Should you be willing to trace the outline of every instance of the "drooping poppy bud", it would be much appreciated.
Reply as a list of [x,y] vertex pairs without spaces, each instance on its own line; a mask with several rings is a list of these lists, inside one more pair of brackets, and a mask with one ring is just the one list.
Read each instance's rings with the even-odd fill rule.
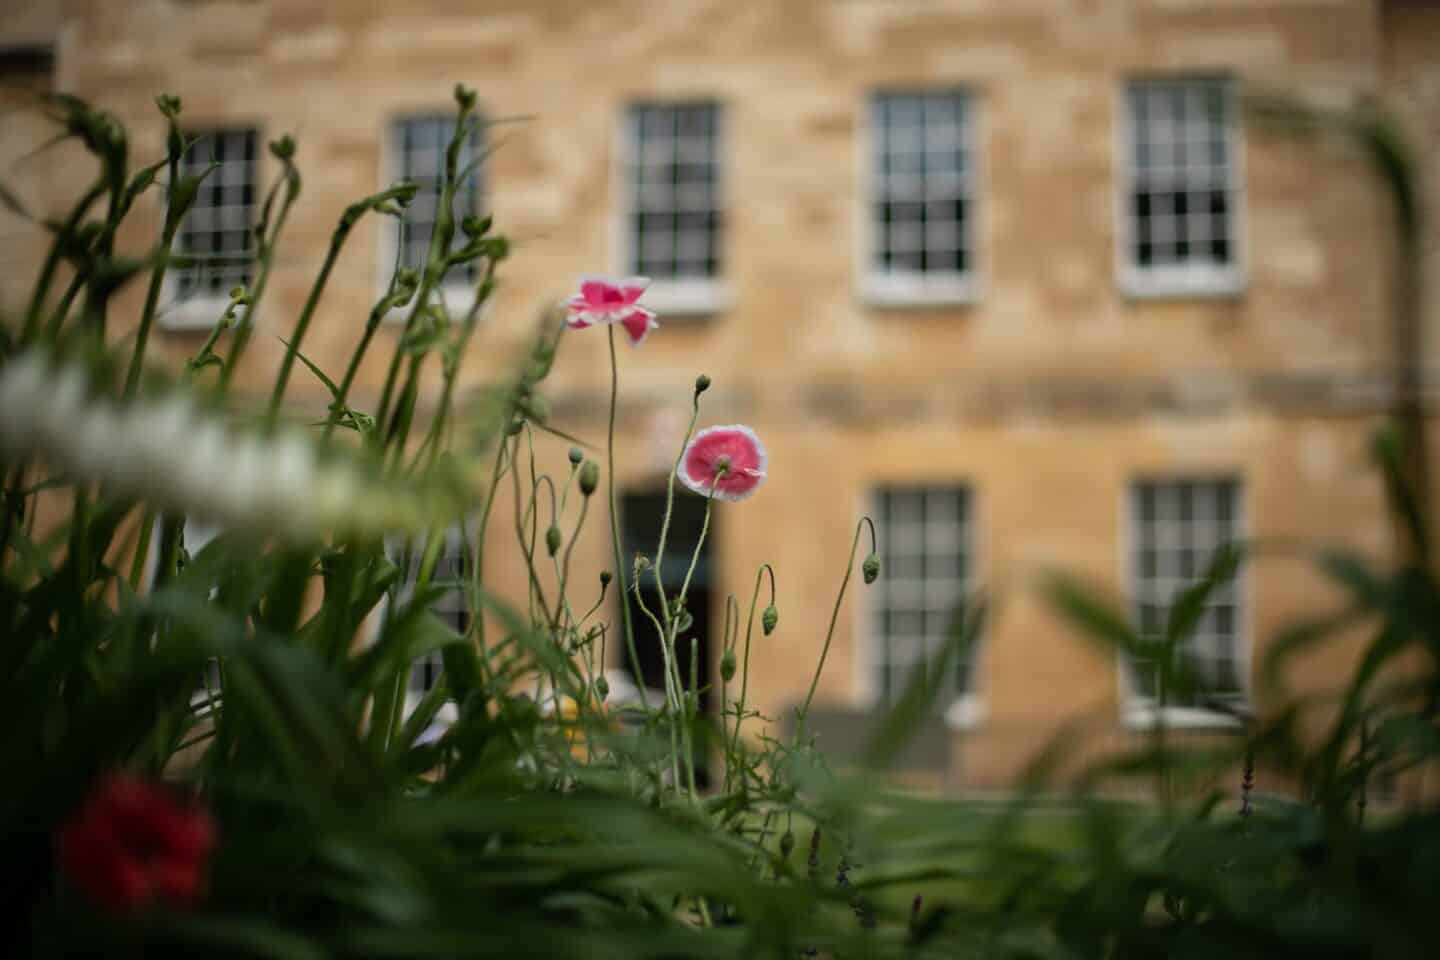
[[862,570],[865,584],[873,584],[878,577],[880,572],[880,560],[878,554],[872,553],[864,560]]
[[771,604],[762,612],[762,623],[763,633],[766,637],[773,632],[778,622],[778,612],[775,606]]
[[592,495],[598,487],[599,475],[599,466],[594,460],[584,462],[580,470],[579,479],[579,487],[582,494],[587,497]]

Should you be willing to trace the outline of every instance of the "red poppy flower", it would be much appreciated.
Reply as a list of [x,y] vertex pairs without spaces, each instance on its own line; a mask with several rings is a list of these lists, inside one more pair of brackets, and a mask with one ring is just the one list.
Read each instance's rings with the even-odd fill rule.
[[567,325],[572,329],[581,329],[595,325],[620,324],[632,345],[639,345],[658,324],[655,313],[637,303],[649,283],[648,277],[613,278],[604,276],[584,275],[579,280],[580,292],[570,297],[567,303],[568,314]]
[[207,860],[216,843],[216,824],[207,811],[166,786],[118,772],[104,778],[77,813],[60,831],[59,853],[62,870],[71,883],[100,907],[122,912],[135,910],[157,902],[177,907],[195,903],[203,892]]
[[713,495],[716,499],[741,500],[751,495],[765,477],[767,458],[766,453],[753,429],[742,425],[709,427],[696,433],[682,455],[677,475],[682,483],[696,493],[707,496]]

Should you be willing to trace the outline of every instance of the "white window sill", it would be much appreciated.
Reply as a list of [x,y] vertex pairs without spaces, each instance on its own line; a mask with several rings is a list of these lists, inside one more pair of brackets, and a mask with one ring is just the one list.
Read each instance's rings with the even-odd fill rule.
[[1174,706],[1158,707],[1152,703],[1132,702],[1122,708],[1122,725],[1130,731],[1153,731],[1160,724],[1169,729],[1190,730],[1238,731],[1245,727],[1240,715],[1248,713],[1248,707],[1242,703],[1234,704],[1234,713],[1198,707],[1178,707]]
[[1132,268],[1123,272],[1120,278],[1120,289],[1127,298],[1139,300],[1189,299],[1232,299],[1240,297],[1245,292],[1245,279],[1237,270],[1199,269],[1178,268],[1149,270]]
[[703,279],[687,280],[661,279],[653,280],[640,299],[639,304],[655,312],[662,323],[668,318],[711,316],[725,311],[730,305],[730,298],[721,281]]
[[[475,287],[467,284],[449,283],[440,288],[440,294],[446,309],[453,320],[463,317],[468,311],[473,302]],[[409,301],[393,308],[384,315],[382,322],[388,325],[403,325],[408,319],[414,304],[413,296]],[[385,295],[386,288],[382,286],[376,296],[376,300]]]
[[953,276],[930,276],[918,274],[872,274],[865,278],[862,290],[862,298],[869,305],[887,307],[923,307],[972,305],[979,299],[977,286],[972,278],[963,275]]
[[986,704],[974,695],[965,695],[954,701],[944,713],[944,720],[948,728],[955,731],[971,731],[983,726],[987,716]]
[[228,297],[216,297],[207,296],[191,298],[181,302],[174,302],[157,315],[155,321],[158,329],[173,332],[208,332],[214,328],[231,302]]

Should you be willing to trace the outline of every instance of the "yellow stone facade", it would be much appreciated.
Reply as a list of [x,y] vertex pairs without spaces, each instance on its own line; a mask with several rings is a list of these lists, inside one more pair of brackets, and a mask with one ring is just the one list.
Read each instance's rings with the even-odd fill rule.
[[[660,484],[683,430],[695,374],[713,377],[701,423],[749,422],[770,448],[770,478],[752,501],[718,507],[713,537],[718,589],[747,602],[758,563],[775,565],[781,627],[756,647],[750,693],[758,708],[779,717],[805,694],[857,519],[879,485],[964,484],[971,493],[974,573],[1003,603],[978,652],[974,693],[984,710],[972,729],[952,731],[945,780],[973,787],[1003,787],[1064,724],[1081,717],[1085,750],[1125,742],[1125,685],[1117,663],[1063,629],[1031,587],[1044,568],[1068,569],[1124,597],[1128,484],[1140,477],[1229,475],[1243,483],[1244,533],[1266,542],[1343,543],[1378,556],[1391,549],[1381,486],[1366,465],[1366,444],[1384,406],[1390,352],[1388,207],[1354,151],[1249,125],[1242,130],[1241,290],[1225,297],[1135,298],[1121,291],[1116,237],[1124,82],[1134,77],[1212,75],[1338,107],[1382,100],[1408,123],[1435,201],[1440,134],[1440,8],[1375,0],[755,0],[302,3],[292,0],[22,3],[0,19],[0,42],[53,49],[53,87],[94,100],[128,124],[137,157],[160,156],[164,130],[151,98],[180,93],[191,125],[256,125],[265,140],[293,131],[306,186],[287,229],[243,383],[266,385],[343,206],[385,183],[385,126],[404,112],[448,109],[456,80],[476,88],[500,146],[487,164],[485,205],[515,249],[468,366],[476,384],[524,348],[540,307],[568,294],[577,273],[622,269],[617,252],[619,118],[637,100],[713,99],[723,106],[723,308],[707,316],[670,317],[640,350],[621,349],[620,473],[627,488]],[[964,88],[973,99],[978,167],[975,299],[959,306],[881,307],[862,296],[869,96],[878,89]],[[378,222],[357,229],[337,266],[305,351],[335,369],[347,359],[381,283]],[[1245,569],[1242,637],[1254,665],[1280,626],[1335,599],[1318,576],[1292,558],[1266,555]],[[603,445],[610,368],[601,332],[567,335],[546,392],[564,429]],[[0,132],[0,175],[53,217],[86,168],[69,150],[11,168],[44,134],[33,116],[9,113]],[[841,612],[818,702],[858,705],[865,685],[866,592],[856,579]],[[0,211],[0,305],[19,307],[37,256],[34,229]],[[1354,649],[1335,648],[1304,662],[1295,683],[1315,690],[1340,684]],[[591,521],[575,564],[586,571],[610,565],[604,523]],[[177,362],[198,346],[198,333],[159,332],[154,349]],[[159,204],[148,202],[124,242],[142,250],[158,226]],[[377,394],[387,352],[377,349],[361,373],[361,403]],[[488,564],[502,582],[520,584],[512,551]],[[320,406],[319,385],[300,373],[292,393]],[[565,444],[546,440],[541,454],[563,471]],[[143,291],[130,289],[115,314],[135,316]],[[1427,310],[1435,353],[1436,280]]]

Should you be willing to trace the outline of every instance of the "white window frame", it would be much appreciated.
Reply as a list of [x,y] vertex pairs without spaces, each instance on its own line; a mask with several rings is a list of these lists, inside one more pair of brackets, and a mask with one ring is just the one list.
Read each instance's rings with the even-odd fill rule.
[[638,97],[625,103],[616,121],[615,136],[616,150],[612,173],[612,190],[617,202],[611,225],[612,273],[624,276],[637,275],[638,258],[631,242],[630,220],[635,200],[631,179],[631,166],[638,141],[633,121],[633,108],[648,106],[660,107],[711,106],[715,111],[713,142],[716,177],[711,186],[715,207],[721,218],[716,240],[716,251],[720,269],[715,277],[674,278],[652,277],[641,302],[665,319],[700,318],[714,315],[729,309],[732,303],[725,277],[731,268],[730,245],[730,209],[727,172],[733,164],[729,147],[728,112],[726,104],[717,97],[694,96],[670,98]]
[[[1232,298],[1242,294],[1246,286],[1246,211],[1245,148],[1237,81],[1223,74],[1187,74],[1150,74],[1127,77],[1119,88],[1116,103],[1116,193],[1115,197],[1117,282],[1123,295],[1133,299],[1177,299]],[[1131,115],[1131,90],[1151,84],[1219,86],[1224,97],[1228,179],[1225,187],[1231,201],[1228,213],[1230,262],[1225,264],[1188,263],[1143,267],[1136,262],[1134,249],[1135,221],[1132,205],[1137,180],[1135,131]]]
[[[879,500],[885,492],[962,492],[965,499],[965,520],[959,531],[961,555],[966,573],[960,579],[962,596],[973,599],[978,581],[979,542],[978,499],[974,485],[964,480],[911,481],[906,478],[872,484],[867,499],[872,518],[880,517]],[[865,593],[859,618],[854,663],[857,698],[862,705],[873,708],[884,704],[876,680],[876,671],[879,661],[880,632],[875,622],[880,608],[879,593],[872,590]],[[943,713],[944,722],[951,730],[968,731],[982,727],[988,715],[986,702],[979,692],[980,655],[985,639],[982,635],[968,653],[968,688],[953,694]],[[888,534],[881,520],[877,520],[876,530],[882,567],[881,577],[887,577],[888,562],[887,553]]]
[[[383,125],[382,137],[381,190],[388,189],[402,178],[404,166],[396,136],[397,127],[401,122],[448,117],[453,131],[454,111],[441,108],[430,109],[417,108],[391,113]],[[399,221],[391,217],[376,217],[380,232],[377,246],[376,301],[388,290],[396,262]],[[438,290],[447,311],[453,316],[467,312],[473,301],[476,285],[461,278],[455,270],[451,270]],[[486,183],[480,172],[484,165],[485,137],[487,126],[482,118],[472,114],[474,149],[478,163],[473,175],[481,178],[477,190],[477,208],[470,212],[479,217],[485,207]],[[383,318],[383,323],[404,323],[415,303],[413,295],[408,301],[389,310]],[[461,236],[460,224],[457,220],[455,227],[457,237]]]
[[[172,265],[166,271],[161,290],[161,298],[155,321],[159,329],[174,332],[207,332],[215,327],[230,303],[229,293],[192,295],[184,300],[180,299],[179,267]],[[252,213],[248,227],[252,252],[258,256],[258,240],[252,235],[264,203],[264,179],[267,150],[263,130],[260,125],[241,120],[232,122],[220,121],[185,125],[183,132],[187,139],[193,136],[207,137],[212,134],[248,132],[254,139],[254,172]],[[181,254],[180,241],[181,229],[177,231],[169,253],[177,256]],[[165,215],[164,191],[159,191],[159,214],[162,221]],[[218,170],[210,173],[202,183],[200,189],[202,195],[211,179],[218,174]],[[258,265],[258,260],[251,263],[249,283],[253,284]],[[200,139],[190,150],[205,150],[208,139]],[[195,209],[193,205],[185,217],[193,216]]]
[[[1120,720],[1125,729],[1138,732],[1150,731],[1161,725],[1167,728],[1223,731],[1240,729],[1253,708],[1251,667],[1252,605],[1248,578],[1243,565],[1235,575],[1235,629],[1234,648],[1239,690],[1225,712],[1201,706],[1168,704],[1162,709],[1154,698],[1137,691],[1128,656],[1123,651],[1117,654],[1120,697]],[[1245,477],[1238,471],[1147,473],[1131,477],[1124,486],[1121,511],[1121,569],[1125,578],[1125,596],[1131,623],[1139,630],[1138,599],[1139,571],[1137,567],[1139,527],[1137,493],[1141,484],[1232,483],[1235,489],[1233,542],[1241,542],[1250,528]],[[1203,571],[1196,570],[1197,579]]]
[[[981,205],[979,199],[986,176],[982,147],[983,140],[978,96],[968,87],[952,85],[943,87],[883,88],[872,91],[865,97],[863,135],[857,141],[861,204],[857,212],[859,294],[863,302],[877,306],[930,306],[969,305],[978,301],[982,293],[980,275]],[[967,254],[967,269],[958,272],[884,271],[874,263],[881,239],[874,208],[878,200],[879,156],[882,133],[877,114],[880,100],[886,96],[954,96],[960,98],[962,113],[960,144],[967,160],[961,189],[967,206],[961,241]]]

